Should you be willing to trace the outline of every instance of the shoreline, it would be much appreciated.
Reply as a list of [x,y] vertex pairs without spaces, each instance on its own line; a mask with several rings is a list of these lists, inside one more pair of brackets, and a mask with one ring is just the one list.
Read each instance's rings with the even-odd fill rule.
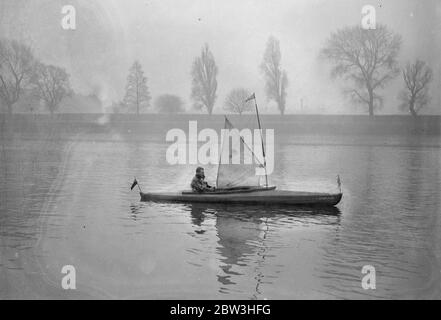
[[[72,134],[83,133],[132,135],[137,134],[164,134],[172,128],[178,128],[188,132],[189,121],[197,121],[198,131],[208,127],[218,131],[224,127],[224,115],[190,114],[177,114],[173,115],[155,114],[56,114],[52,117],[48,114],[0,114],[0,118],[2,137],[11,133],[28,133],[32,134],[46,133],[55,133]],[[263,129],[273,129],[276,135],[280,134],[299,135],[303,134],[318,135],[373,135],[385,135],[390,136],[397,135],[416,136],[420,135],[441,136],[441,116],[424,115],[414,118],[408,115],[382,115],[371,117],[367,115],[283,115],[261,115]],[[238,128],[251,127],[256,126],[255,115],[228,115],[229,120]]]

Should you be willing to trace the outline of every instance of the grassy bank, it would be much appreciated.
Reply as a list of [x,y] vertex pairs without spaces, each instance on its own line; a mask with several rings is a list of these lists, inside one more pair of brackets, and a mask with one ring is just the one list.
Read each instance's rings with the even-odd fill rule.
[[[171,128],[180,128],[188,132],[188,122],[196,119],[199,130],[206,128],[212,128],[216,130],[223,128],[224,122],[224,115],[183,114],[179,115],[149,114],[136,115],[130,114],[57,114],[53,116],[42,114],[35,115],[29,114],[16,114],[10,115],[0,114],[0,123],[2,135],[8,133],[31,134],[52,131],[62,132],[67,134],[86,133],[124,133],[147,134],[151,133],[164,134]],[[264,128],[273,129],[279,134],[347,135],[440,135],[441,121],[441,116],[422,116],[415,118],[405,115],[385,115],[372,117],[361,115],[287,115],[283,116],[275,115],[263,115],[261,118]],[[232,115],[228,117],[232,123],[240,127],[240,123],[255,124],[255,118],[251,115],[238,116]]]

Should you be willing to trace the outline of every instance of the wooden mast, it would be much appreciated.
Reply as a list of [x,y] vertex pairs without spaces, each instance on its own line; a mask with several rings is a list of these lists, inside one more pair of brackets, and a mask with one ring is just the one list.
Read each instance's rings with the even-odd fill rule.
[[258,123],[260,135],[261,137],[262,151],[264,163],[265,176],[266,182],[266,187],[268,187],[268,181],[266,163],[266,158],[264,144],[263,140],[261,124],[259,115],[258,108],[256,100],[255,93],[253,93],[252,97],[254,100],[255,104],[256,112]]

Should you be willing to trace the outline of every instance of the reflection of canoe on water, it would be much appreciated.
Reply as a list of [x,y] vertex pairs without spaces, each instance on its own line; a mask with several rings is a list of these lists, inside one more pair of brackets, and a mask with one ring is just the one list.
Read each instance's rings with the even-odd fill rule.
[[319,193],[281,190],[275,190],[275,187],[252,187],[233,190],[221,190],[216,192],[204,193],[197,193],[189,191],[169,193],[140,193],[142,201],[167,201],[197,203],[233,203],[256,204],[267,204],[304,205],[333,206],[339,203],[342,197],[342,193],[329,194],[331,193]]

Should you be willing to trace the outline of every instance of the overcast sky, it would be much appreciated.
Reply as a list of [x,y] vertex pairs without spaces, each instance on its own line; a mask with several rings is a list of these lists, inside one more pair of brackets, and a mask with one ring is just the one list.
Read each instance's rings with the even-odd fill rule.
[[[362,5],[369,4],[376,6],[377,22],[385,24],[403,37],[403,46],[399,62],[420,58],[427,61],[433,68],[436,76],[432,86],[439,88],[432,91],[433,101],[429,113],[439,113],[441,74],[440,54],[441,48],[441,0],[398,0],[376,1],[340,0],[168,0],[100,0],[96,1],[76,0],[71,1],[51,0],[0,0],[0,35],[18,38],[31,44],[39,58],[45,62],[63,66],[71,73],[74,89],[83,93],[95,93],[107,104],[122,98],[128,69],[135,58],[143,65],[153,99],[163,93],[179,94],[187,103],[186,108],[191,109],[191,80],[190,76],[191,64],[205,42],[209,44],[219,69],[218,84],[218,98],[214,112],[221,113],[226,93],[236,87],[244,87],[256,93],[262,107],[266,112],[276,112],[276,107],[266,103],[263,89],[264,83],[259,69],[268,36],[272,35],[280,40],[282,56],[282,66],[288,73],[289,85],[287,99],[287,113],[300,112],[300,98],[304,101],[304,112],[317,113],[359,113],[365,111],[360,107],[351,105],[341,94],[341,82],[330,80],[329,75],[329,65],[318,59],[318,53],[330,33],[341,27],[360,24]],[[397,95],[403,81],[398,78],[383,91],[386,98],[384,109],[380,113],[397,113]],[[66,31],[61,28],[61,7],[66,4],[73,4],[77,10],[77,31]]]

